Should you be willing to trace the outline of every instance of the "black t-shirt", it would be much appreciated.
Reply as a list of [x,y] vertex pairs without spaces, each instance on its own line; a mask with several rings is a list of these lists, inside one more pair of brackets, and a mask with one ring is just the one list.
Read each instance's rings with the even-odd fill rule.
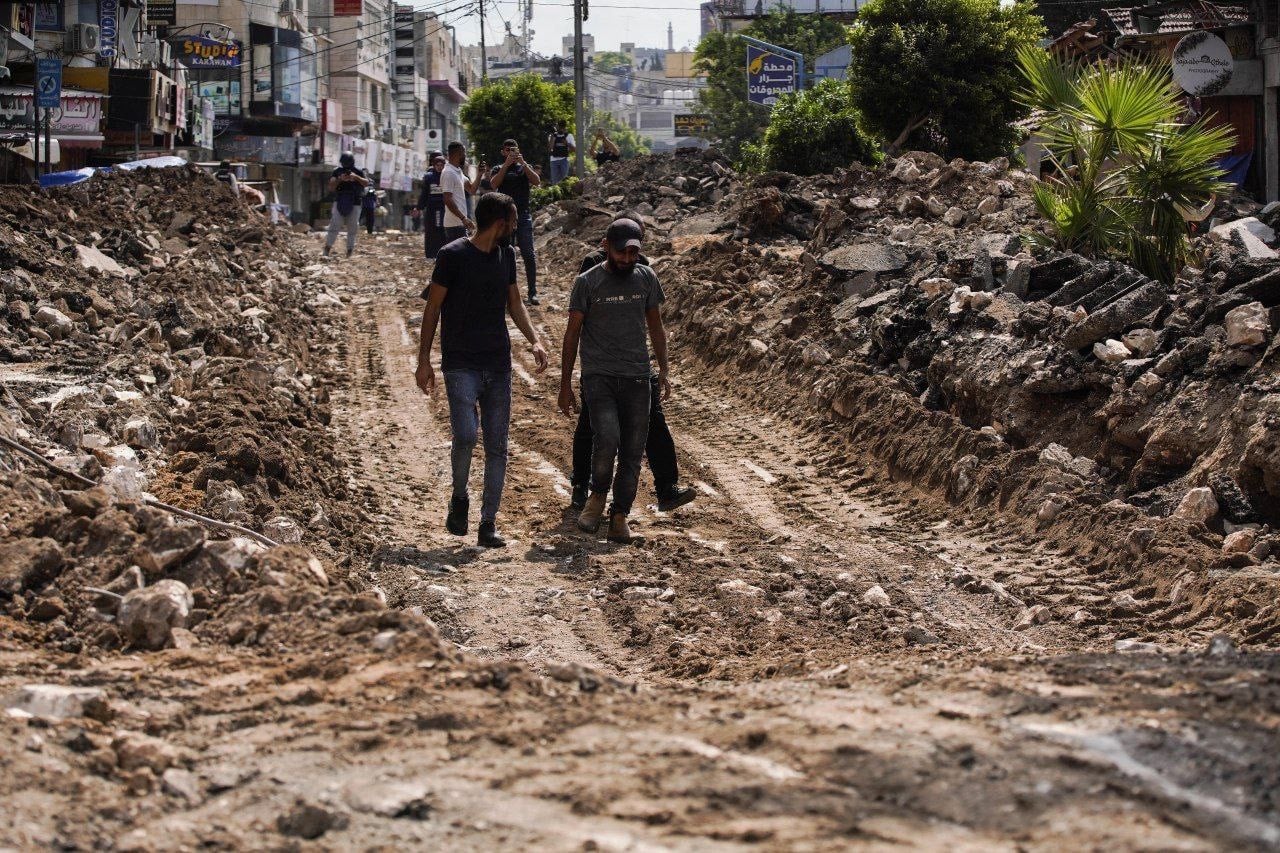
[[[510,286],[516,282],[515,251],[510,247],[499,247],[491,253],[483,253],[467,238],[460,238],[443,247],[437,255],[431,281],[448,290],[442,306],[440,338],[443,370],[466,369],[507,372],[511,370],[510,340],[506,323],[507,298]],[[426,299],[428,290],[421,295]]]
[[[509,195],[516,203],[518,214],[522,217],[529,213],[531,186],[529,179],[522,165],[517,165],[509,168],[500,186],[496,187],[496,191]],[[490,173],[490,181],[500,171],[501,166],[495,166]]]
[[617,162],[621,160],[620,156],[603,149],[596,151],[595,158],[598,166],[602,166],[606,163],[611,162]]
[[[584,258],[580,267],[579,274],[583,273],[607,260],[607,252],[601,247]],[[651,266],[649,259],[642,254],[638,256],[638,264],[646,266]]]
[[[346,181],[338,184],[334,192],[335,201],[343,212],[349,212],[365,194],[366,188],[358,182]],[[341,166],[333,170],[332,177],[336,179],[348,174],[353,174],[362,178],[366,177],[364,170],[357,168],[348,169]]]

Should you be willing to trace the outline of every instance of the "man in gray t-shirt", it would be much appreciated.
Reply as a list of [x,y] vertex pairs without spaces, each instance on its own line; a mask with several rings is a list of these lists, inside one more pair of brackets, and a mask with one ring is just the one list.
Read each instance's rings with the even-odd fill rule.
[[577,277],[570,298],[570,312],[562,352],[562,378],[558,406],[568,416],[578,407],[570,380],[579,353],[582,359],[581,381],[583,400],[588,407],[593,434],[591,493],[577,523],[583,529],[594,534],[602,523],[609,486],[614,487],[608,539],[624,543],[632,541],[627,519],[635,498],[648,430],[651,368],[648,341],[652,342],[663,400],[670,395],[666,339],[659,307],[665,296],[653,270],[637,263],[643,233],[639,224],[623,218],[609,226],[604,242],[607,260]]

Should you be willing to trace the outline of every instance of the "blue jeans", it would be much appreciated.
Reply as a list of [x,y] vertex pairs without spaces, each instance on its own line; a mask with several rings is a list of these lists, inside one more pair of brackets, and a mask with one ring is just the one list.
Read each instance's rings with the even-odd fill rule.
[[570,167],[570,160],[566,158],[564,159],[551,159],[550,180],[551,185],[555,185],[562,181],[569,175]]
[[[641,461],[648,437],[651,394],[649,377],[621,377],[589,375],[582,377],[582,398],[589,412],[593,436],[591,490],[592,494],[605,493],[613,486],[613,502],[608,514],[629,514],[637,492]],[[617,464],[616,477],[614,470],[616,458]]]
[[532,298],[537,294],[536,283],[537,278],[536,257],[534,247],[534,233],[532,217],[527,213],[520,217],[517,228],[516,240],[525,270],[528,296]]
[[466,500],[473,451],[477,442],[478,432],[482,432],[485,455],[484,478],[480,520],[484,522],[495,521],[505,483],[511,403],[511,373],[507,372],[456,369],[443,372],[450,412],[452,439],[451,456],[453,497]]

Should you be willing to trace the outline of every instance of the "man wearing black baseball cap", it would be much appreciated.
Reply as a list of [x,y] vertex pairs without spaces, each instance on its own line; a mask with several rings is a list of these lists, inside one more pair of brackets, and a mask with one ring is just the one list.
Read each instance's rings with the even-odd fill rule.
[[665,400],[670,394],[666,336],[659,307],[665,298],[660,283],[651,268],[637,264],[644,231],[636,221],[622,218],[610,224],[605,236],[606,261],[577,277],[570,296],[569,315],[562,351],[562,375],[558,407],[571,417],[577,406],[570,379],[578,355],[582,357],[581,386],[594,434],[590,495],[578,520],[579,528],[595,534],[603,521],[608,493],[612,484],[613,502],[609,512],[608,540],[628,544],[632,538],[627,519],[634,501],[648,432],[650,405],[650,340],[659,366],[658,382]]
[[[680,484],[676,447],[661,402],[661,390],[656,376],[652,376],[649,427],[646,443],[645,454],[652,476],[659,512],[670,512],[694,500],[697,494],[693,488]],[[579,511],[583,510],[589,494],[593,437],[589,416],[589,406],[582,405],[573,439],[570,507]],[[579,272],[585,273],[608,260],[603,239],[599,248],[583,258]],[[627,219],[634,221],[643,231],[645,223],[637,211],[625,211],[615,216],[614,220]],[[640,253],[637,259],[639,265],[650,266],[650,261]]]

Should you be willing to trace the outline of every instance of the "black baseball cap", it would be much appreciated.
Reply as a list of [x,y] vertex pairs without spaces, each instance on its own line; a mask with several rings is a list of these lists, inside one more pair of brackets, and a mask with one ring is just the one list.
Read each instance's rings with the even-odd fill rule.
[[640,248],[642,244],[643,232],[639,224],[630,219],[618,219],[613,222],[606,231],[605,239],[614,250],[621,252],[632,246]]

